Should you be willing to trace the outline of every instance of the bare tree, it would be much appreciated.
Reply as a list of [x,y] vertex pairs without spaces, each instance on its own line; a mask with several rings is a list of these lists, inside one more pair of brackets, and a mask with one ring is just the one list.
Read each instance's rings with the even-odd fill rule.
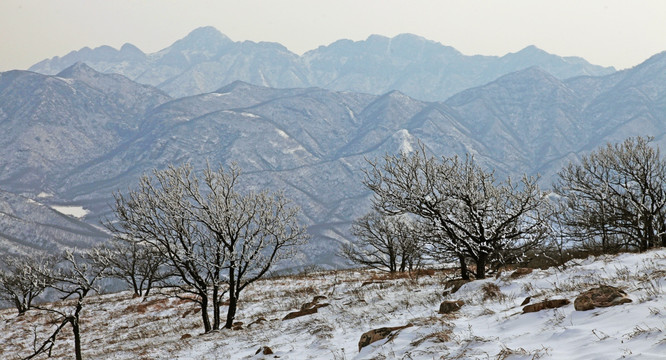
[[666,161],[662,159],[658,148],[650,146],[651,138],[635,137],[616,144],[608,144],[581,158],[580,162],[572,162],[559,172],[559,180],[554,189],[562,198],[565,208],[561,215],[561,220],[564,224],[563,230],[571,237],[585,243],[599,242],[603,252],[616,251],[620,246],[628,248],[634,247],[641,251],[657,246],[666,246]]
[[356,264],[391,272],[413,270],[414,265],[419,262],[421,255],[420,233],[417,229],[417,224],[404,216],[387,216],[376,212],[372,212],[356,220],[352,226],[352,232],[356,239],[348,244],[343,245],[341,249],[341,255]]
[[52,267],[54,263],[54,258],[46,256],[31,256],[7,255],[0,260],[0,299],[12,303],[16,308],[20,316],[32,307],[32,302],[50,285],[50,278],[44,275],[44,270]]
[[476,278],[484,278],[488,261],[502,261],[502,255],[510,251],[515,252],[524,250],[542,239],[547,226],[543,218],[543,206],[547,201],[545,194],[540,191],[535,178],[524,176],[518,184],[509,179],[501,182],[496,181],[493,173],[483,170],[470,155],[461,161],[457,156],[438,159],[428,156],[422,143],[418,150],[410,154],[384,156],[384,163],[371,162],[371,168],[366,173],[365,185],[375,193],[374,204],[375,208],[387,214],[397,214],[410,213],[418,216],[429,222],[433,230],[430,242],[442,252],[457,256],[461,264],[461,276],[468,278],[465,259],[470,258],[477,264]]
[[66,325],[71,325],[74,337],[75,349],[75,359],[82,360],[82,353],[80,333],[80,314],[83,309],[85,297],[91,293],[100,291],[94,284],[102,275],[105,269],[105,264],[93,261],[95,249],[78,254],[68,251],[64,253],[62,262],[55,268],[43,268],[42,276],[49,277],[52,282],[51,287],[63,294],[61,300],[72,299],[76,300],[71,308],[60,306],[35,306],[35,308],[55,314],[59,317],[59,323],[55,329],[40,347],[36,348],[33,354],[24,359],[30,359],[45,352],[50,356],[58,334]]
[[122,280],[130,286],[136,296],[147,296],[154,285],[159,282],[167,279],[170,275],[163,264],[164,260],[161,255],[154,247],[147,244],[128,239],[120,238],[114,238],[110,242],[99,249],[96,253],[95,261],[104,263],[108,265],[105,276]]
[[[115,214],[118,221],[107,226],[118,236],[142,241],[155,247],[169,263],[182,283],[181,290],[193,293],[201,307],[205,332],[220,328],[220,312],[221,297],[228,291],[229,303],[225,327],[232,328],[241,291],[251,283],[265,275],[274,264],[290,254],[294,247],[304,242],[307,236],[303,227],[298,224],[298,211],[281,193],[249,192],[242,194],[237,190],[240,171],[234,164],[226,171],[221,167],[214,171],[208,165],[200,179],[188,163],[179,167],[172,166],[162,171],[154,171],[152,178],[147,176],[142,177],[138,189],[130,192],[126,195],[116,194]],[[213,308],[213,322],[211,326],[208,310],[209,301]]]

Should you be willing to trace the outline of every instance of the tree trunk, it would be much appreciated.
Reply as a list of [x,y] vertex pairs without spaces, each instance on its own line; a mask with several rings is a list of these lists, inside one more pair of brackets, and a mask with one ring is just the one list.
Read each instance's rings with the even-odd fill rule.
[[220,310],[219,297],[218,292],[219,294],[219,285],[215,284],[213,287],[212,302],[213,300],[213,330],[219,330],[220,326]]
[[23,302],[16,296],[14,296],[14,299],[15,305],[18,311],[18,315],[22,315],[28,310],[28,306],[25,306]]
[[656,237],[654,233],[652,218],[651,216],[646,216],[645,225],[645,232],[647,236],[646,236],[648,240],[647,244],[646,251],[651,248],[655,247],[657,243]]
[[480,253],[476,261],[476,274],[475,278],[478,279],[485,279],[486,267],[486,263],[488,255],[488,254],[481,252],[483,253]]
[[204,327],[204,332],[207,333],[211,331],[211,326],[209,317],[208,312],[208,295],[204,293],[200,293],[199,295],[201,298],[201,309],[202,319]]
[[229,289],[229,303],[226,322],[224,327],[231,330],[235,316],[237,304],[237,297],[239,293],[236,289],[237,289],[236,281],[240,281],[240,277],[236,280],[235,274],[235,262],[231,260],[229,268],[229,277],[228,281]]
[[81,346],[80,333],[79,323],[78,312],[75,316],[71,317],[70,321],[71,323],[74,336],[75,350],[75,354],[76,360],[82,360]]
[[144,293],[143,291],[143,296],[146,297],[147,297],[152,287],[152,279],[148,279],[146,287]]
[[237,295],[238,295],[234,289],[230,289],[229,294],[229,303],[226,322],[224,327],[228,329],[231,329],[235,318],[235,316],[237,305],[237,300],[238,302]]
[[132,285],[134,293],[136,297],[140,297],[142,295],[141,292],[140,287],[137,282],[135,278],[133,276],[132,279]]
[[465,280],[470,280],[468,268],[467,268],[464,255],[458,255],[460,263],[461,275],[462,279]]

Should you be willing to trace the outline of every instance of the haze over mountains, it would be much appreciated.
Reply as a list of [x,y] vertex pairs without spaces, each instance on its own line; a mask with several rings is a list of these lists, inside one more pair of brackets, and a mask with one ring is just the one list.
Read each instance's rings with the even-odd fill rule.
[[238,79],[256,85],[279,88],[320,87],[332,90],[361,92],[379,95],[392,90],[398,90],[414,98],[431,101],[441,101],[462,90],[490,82],[502,75],[532,66],[538,66],[560,79],[583,75],[608,75],[615,69],[593,65],[581,58],[571,57],[564,58],[550,54],[533,46],[501,57],[489,56],[466,56],[451,47],[410,34],[404,34],[391,38],[373,35],[364,41],[339,40],[327,46],[322,46],[299,56],[277,43],[234,42],[213,27],[203,27],[195,30],[169,47],[152,54],[146,54],[131,44],[124,44],[119,51],[105,45],[94,49],[87,48],[40,62],[28,70],[53,75],[78,62],[83,62],[100,72],[122,74],[137,82],[154,86],[176,97],[180,97],[213,91]]
[[[349,235],[349,223],[369,209],[370,193],[361,185],[366,160],[414,148],[420,138],[434,155],[473,153],[482,164],[497,170],[498,176],[540,173],[545,186],[564,163],[602,144],[634,135],[653,135],[662,149],[666,143],[666,53],[658,54],[632,69],[618,72],[591,65],[580,59],[565,59],[531,48],[501,57],[466,57],[453,49],[408,34],[391,39],[374,36],[363,42],[340,41],[297,57],[278,44],[234,43],[212,28],[202,28],[158,53],[146,55],[128,44],[118,51],[107,47],[70,53],[66,57],[42,61],[29,71],[0,72],[0,187],[5,200],[0,203],[0,239],[13,251],[65,246],[56,242],[74,233],[84,246],[103,237],[95,227],[108,212],[113,192],[133,187],[142,173],[174,163],[189,161],[196,165],[238,162],[245,174],[244,182],[248,187],[282,189],[301,206],[313,239],[302,262],[335,265],[334,252]],[[81,221],[68,216],[66,224],[59,222],[64,216],[38,204],[81,206],[91,212]],[[32,215],[29,208],[38,207],[58,222]],[[17,230],[32,226],[45,230],[34,232]]]

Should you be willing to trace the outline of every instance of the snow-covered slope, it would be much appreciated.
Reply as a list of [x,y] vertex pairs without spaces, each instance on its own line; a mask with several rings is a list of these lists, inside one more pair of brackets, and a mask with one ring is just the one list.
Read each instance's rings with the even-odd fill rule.
[[[637,254],[592,257],[567,263],[566,267],[535,270],[530,274],[513,280],[511,271],[505,271],[500,277],[466,283],[456,293],[443,296],[451,271],[437,271],[412,277],[393,277],[369,271],[346,271],[315,273],[303,276],[281,277],[259,281],[242,293],[237,329],[201,334],[200,318],[193,305],[173,297],[156,294],[146,299],[134,298],[128,292],[92,297],[86,300],[81,323],[84,358],[97,359],[257,359],[278,357],[282,359],[630,359],[664,359],[666,352],[666,249]],[[48,317],[34,310],[17,318],[14,310],[0,310],[0,358],[16,359],[30,355],[35,333],[43,337],[53,326]],[[585,311],[575,311],[573,301],[580,293],[600,285],[611,285],[625,290],[631,303]],[[526,297],[531,297],[531,305],[546,299],[568,299],[572,303],[559,308],[524,314],[520,305]],[[403,326],[412,325],[392,333],[391,339],[377,341],[359,350],[358,343],[362,334],[372,329]],[[323,296],[317,313],[288,320],[281,319],[316,296]],[[71,358],[73,346],[70,329],[66,329],[54,348],[53,358]],[[461,300],[465,302],[459,311],[449,314],[438,314],[439,304],[445,300]],[[274,355],[255,354],[264,345],[270,347]]]

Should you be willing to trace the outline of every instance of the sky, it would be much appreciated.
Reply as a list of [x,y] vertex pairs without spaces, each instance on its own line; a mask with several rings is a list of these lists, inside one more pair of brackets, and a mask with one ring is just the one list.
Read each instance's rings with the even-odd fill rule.
[[561,56],[580,56],[592,63],[621,69],[631,67],[666,49],[666,0],[549,0],[404,0],[107,0],[0,0],[0,70],[25,69],[46,58],[63,55],[86,46],[94,48],[105,44],[119,49],[124,43],[132,43],[148,54],[161,50],[198,27],[213,26],[235,41],[264,41],[279,42],[297,55],[340,39],[363,40],[373,33],[390,37],[403,33],[412,33],[453,47],[467,55],[503,55],[532,45]]

